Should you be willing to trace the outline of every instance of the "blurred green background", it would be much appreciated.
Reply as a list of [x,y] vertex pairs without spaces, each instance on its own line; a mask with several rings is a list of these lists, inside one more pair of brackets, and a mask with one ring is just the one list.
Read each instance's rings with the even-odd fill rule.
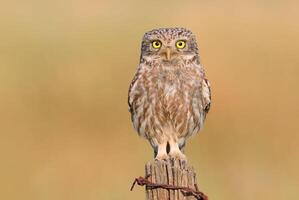
[[298,1],[267,0],[259,1],[168,1],[145,1],[71,0],[21,1],[14,0],[1,3],[0,12],[0,138],[0,199],[49,200],[145,199],[144,188],[136,187],[133,193],[129,188],[134,178],[144,174],[144,164],[154,156],[148,143],[134,132],[127,109],[127,90],[139,60],[141,39],[144,32],[159,27],[187,27],[196,34],[200,45],[201,59],[212,86],[212,107],[207,119],[204,130],[187,144],[186,152],[190,163],[196,168],[201,189],[213,200],[290,199],[299,199],[299,136],[298,132],[299,106],[298,88],[299,84],[299,22]]

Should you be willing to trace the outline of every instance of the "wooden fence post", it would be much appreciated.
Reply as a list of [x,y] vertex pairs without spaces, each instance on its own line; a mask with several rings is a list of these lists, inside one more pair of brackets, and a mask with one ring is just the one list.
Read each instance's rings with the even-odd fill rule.
[[208,198],[202,192],[198,191],[197,185],[196,174],[193,168],[187,162],[174,159],[162,160],[164,161],[156,160],[151,161],[146,164],[145,169],[146,178],[140,177],[136,179],[131,189],[132,190],[136,182],[140,185],[145,185],[146,195],[146,200],[207,200]]

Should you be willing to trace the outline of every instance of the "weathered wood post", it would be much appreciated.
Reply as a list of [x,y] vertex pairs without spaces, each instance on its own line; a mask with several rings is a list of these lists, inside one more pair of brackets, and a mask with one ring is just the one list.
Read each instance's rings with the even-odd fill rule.
[[[169,159],[164,161],[154,160],[147,163],[145,167],[145,178],[140,177],[135,180],[134,185],[137,181],[137,184],[146,186],[146,200],[207,200],[208,198],[202,192],[198,191],[197,185],[196,174],[193,168],[187,162],[174,159]],[[134,184],[131,189],[132,191]]]

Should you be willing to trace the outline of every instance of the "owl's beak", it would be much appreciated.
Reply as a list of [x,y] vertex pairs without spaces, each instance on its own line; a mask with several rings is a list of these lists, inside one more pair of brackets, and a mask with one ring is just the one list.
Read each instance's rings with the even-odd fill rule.
[[169,60],[171,59],[171,50],[168,46],[166,49],[166,59]]
[[162,50],[160,54],[163,58],[164,59],[166,59],[163,61],[170,61],[175,57],[176,53],[171,47],[167,47],[163,49]]

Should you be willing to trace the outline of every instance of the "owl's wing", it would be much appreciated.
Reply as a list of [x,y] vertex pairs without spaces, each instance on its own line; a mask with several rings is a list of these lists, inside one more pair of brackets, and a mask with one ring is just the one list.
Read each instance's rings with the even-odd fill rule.
[[129,87],[128,96],[128,108],[129,112],[133,113],[132,112],[132,105],[133,101],[132,103],[132,98],[131,94],[132,88],[134,84],[136,81],[135,77],[137,76],[135,76],[131,83]]
[[203,102],[203,106],[205,113],[208,113],[209,109],[210,111],[211,101],[211,91],[209,81],[205,78],[204,77],[202,84],[202,92]]
[[132,90],[136,83],[139,77],[139,69],[134,76],[133,81],[132,79],[131,83],[129,87],[128,96],[128,108],[131,113],[133,112],[133,97]]

